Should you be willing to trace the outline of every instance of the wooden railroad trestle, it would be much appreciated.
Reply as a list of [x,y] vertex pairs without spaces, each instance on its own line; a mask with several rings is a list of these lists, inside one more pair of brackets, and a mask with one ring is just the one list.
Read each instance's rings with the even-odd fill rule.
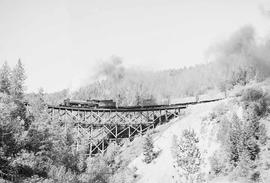
[[52,120],[57,121],[63,126],[65,130],[71,126],[75,132],[76,138],[75,150],[79,151],[83,149],[91,156],[99,153],[104,153],[109,143],[113,142],[117,142],[122,139],[133,139],[136,134],[142,135],[148,130],[153,128],[157,125],[168,121],[171,119],[180,115],[180,109],[186,108],[185,106],[161,107],[143,108],[123,109],[125,108],[117,109],[100,109],[78,108],[66,107],[52,106],[48,106],[48,112]]

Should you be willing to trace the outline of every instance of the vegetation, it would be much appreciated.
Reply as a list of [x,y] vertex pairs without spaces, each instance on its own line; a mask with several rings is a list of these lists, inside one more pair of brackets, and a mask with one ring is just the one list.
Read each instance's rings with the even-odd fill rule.
[[143,161],[148,164],[152,162],[153,158],[154,160],[156,156],[156,153],[154,151],[154,147],[153,140],[149,133],[147,133],[145,138],[144,140],[143,149],[143,153],[144,157]]
[[[234,179],[241,177],[246,178],[250,181],[261,181],[261,173],[262,165],[259,163],[263,160],[261,158],[262,150],[266,146],[268,138],[266,132],[265,126],[261,123],[261,119],[268,115],[269,98],[268,95],[258,88],[249,88],[244,90],[240,101],[241,106],[244,110],[242,119],[235,113],[229,111],[221,117],[217,139],[221,144],[221,148],[214,153],[210,160],[213,174],[217,176],[220,175],[230,175]],[[228,114],[232,113],[232,115]]]
[[[128,167],[130,161],[140,153],[144,153],[144,160],[148,165],[156,156],[153,147],[153,141],[148,134],[144,139],[144,143],[138,138],[140,146],[125,145],[121,146],[112,144],[104,155],[93,157],[86,157],[83,147],[79,152],[74,152],[74,147],[76,135],[71,127],[66,130],[54,120],[50,119],[46,112],[45,103],[57,104],[67,97],[78,99],[98,98],[113,99],[120,105],[138,105],[143,104],[144,99],[148,99],[152,102],[167,103],[172,99],[187,96],[197,96],[209,90],[218,88],[227,95],[227,91],[238,85],[245,86],[252,82],[261,81],[269,77],[270,73],[269,51],[270,45],[269,39],[262,43],[256,43],[255,38],[255,32],[252,27],[247,26],[239,30],[226,41],[215,46],[208,50],[213,62],[188,68],[155,72],[150,72],[128,69],[123,66],[121,58],[113,57],[100,65],[95,76],[97,80],[93,83],[84,86],[72,93],[66,90],[51,94],[44,93],[42,89],[37,93],[31,94],[25,94],[25,82],[26,76],[22,62],[19,60],[14,68],[10,68],[6,61],[0,69],[0,173],[6,175],[5,180],[12,180],[15,176],[17,182],[76,182],[80,183],[93,182],[115,183],[122,182],[134,182],[137,178],[134,170]],[[247,88],[241,95],[241,100],[237,101],[243,109],[242,117],[229,107],[216,109],[211,115],[211,120],[216,120],[218,128],[217,139],[221,145],[221,149],[216,151],[210,159],[211,173],[215,176],[228,175],[234,178],[247,176],[249,181],[260,181],[262,169],[270,165],[260,163],[264,152],[269,152],[268,138],[265,127],[261,121],[269,114],[269,96],[265,90],[256,88]],[[200,172],[202,161],[201,153],[198,147],[199,140],[194,131],[185,129],[180,139],[174,138],[173,152],[177,167],[186,180],[191,182],[204,181]],[[31,104],[27,111],[25,101]]]
[[6,180],[15,180],[18,182],[55,182],[68,183],[72,182],[76,183],[91,182],[131,182],[135,179],[132,171],[127,168],[128,163],[119,155],[119,146],[115,146],[109,147],[107,153],[103,156],[92,158],[87,158],[84,152],[77,152],[73,151],[74,137],[72,129],[64,131],[62,126],[50,119],[46,112],[44,94],[41,89],[38,94],[29,96],[28,101],[31,105],[27,110],[24,104],[25,96],[24,91],[25,87],[24,85],[25,75],[23,66],[20,61],[11,72],[6,62],[2,67],[0,75],[1,86],[0,101],[0,172]]
[[180,169],[179,172],[180,176],[183,177],[185,182],[193,183],[202,181],[201,179],[200,168],[202,161],[201,154],[197,144],[199,141],[198,137],[196,137],[194,130],[190,130],[186,129],[182,132],[182,134],[179,140],[178,140],[176,136],[174,136],[173,141],[172,153],[173,153],[176,163],[176,167]]

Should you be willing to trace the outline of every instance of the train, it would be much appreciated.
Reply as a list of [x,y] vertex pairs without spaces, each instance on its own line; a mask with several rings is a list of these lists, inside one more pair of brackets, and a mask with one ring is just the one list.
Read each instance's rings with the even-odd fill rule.
[[155,105],[155,103],[153,103],[152,99],[147,99],[143,100],[141,105],[133,106],[117,106],[116,102],[113,100],[112,99],[106,100],[91,99],[85,100],[75,100],[67,98],[68,99],[64,99],[63,103],[62,103],[58,106],[63,107],[67,107],[86,108],[102,108],[117,109],[115,108],[123,109],[138,108],[147,107],[151,107]]
[[64,100],[64,102],[59,106],[66,107],[71,107],[88,108],[116,108],[116,102],[112,100],[99,100],[95,99],[81,100],[72,100],[68,98]]
[[[64,107],[82,108],[101,109],[125,109],[129,110],[136,109],[148,108],[167,107],[173,107],[181,105],[183,106],[192,105],[217,101],[224,99],[224,98],[211,99],[207,100],[197,100],[193,101],[185,102],[170,104],[166,104],[158,105],[151,100],[149,99],[145,99],[142,103],[141,105],[129,106],[118,106],[115,101],[111,100],[113,99],[107,100],[99,100],[95,99],[81,100],[75,100],[67,98],[60,104],[57,106]],[[28,105],[28,103],[25,103],[25,105]]]

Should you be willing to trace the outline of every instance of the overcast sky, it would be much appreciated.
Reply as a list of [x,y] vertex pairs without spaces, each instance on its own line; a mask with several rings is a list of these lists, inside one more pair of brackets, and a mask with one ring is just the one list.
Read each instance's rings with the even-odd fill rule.
[[75,88],[81,85],[94,71],[94,66],[98,61],[107,59],[114,55],[122,57],[126,67],[137,66],[158,70],[172,68],[178,68],[206,62],[205,52],[210,45],[225,38],[243,25],[254,25],[258,36],[264,36],[270,33],[270,19],[263,15],[262,10],[267,13],[269,5],[266,0],[0,0],[0,65],[6,60],[12,67],[20,57],[27,71],[27,85],[28,91],[35,91],[42,86],[47,92],[51,92],[70,87]]

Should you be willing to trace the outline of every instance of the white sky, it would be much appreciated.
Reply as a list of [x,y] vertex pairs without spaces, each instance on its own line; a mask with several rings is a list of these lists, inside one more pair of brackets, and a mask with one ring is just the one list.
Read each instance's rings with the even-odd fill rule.
[[86,81],[94,70],[96,62],[114,55],[122,57],[127,67],[136,66],[145,67],[151,69],[163,69],[183,67],[205,62],[204,54],[208,47],[214,43],[223,39],[242,26],[249,24],[254,26],[259,36],[270,34],[270,20],[260,12],[260,7],[270,7],[266,0],[79,0],[0,0],[0,65],[6,60],[12,67],[20,57],[26,68],[28,78],[26,84],[29,91],[37,91],[38,88],[42,87],[49,92],[55,91],[69,87],[76,88]]

